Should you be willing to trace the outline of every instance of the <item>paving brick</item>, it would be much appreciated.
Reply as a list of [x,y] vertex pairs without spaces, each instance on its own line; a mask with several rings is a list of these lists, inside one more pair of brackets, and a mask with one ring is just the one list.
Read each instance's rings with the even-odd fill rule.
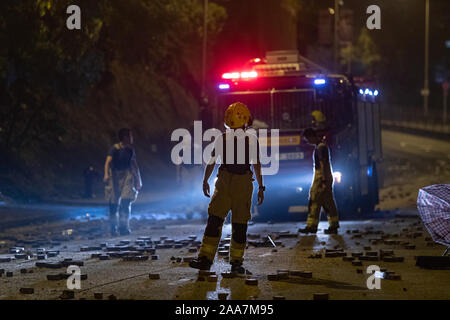
[[268,274],[267,277],[268,280],[271,281],[278,281],[279,279],[279,275],[277,274]]
[[250,279],[246,279],[245,284],[247,285],[256,286],[258,285],[258,281],[257,279],[249,278]]
[[106,254],[101,254],[100,256],[99,254],[99,259],[102,260],[109,260],[110,258],[110,256]]
[[225,278],[234,278],[235,276],[235,274],[230,272],[225,272],[221,273],[222,277]]
[[378,256],[372,256],[362,255],[364,256],[360,256],[359,259],[359,260],[364,261],[377,261],[379,260]]
[[149,275],[149,279],[156,280],[160,279],[160,274],[156,273],[150,273]]
[[221,300],[227,300],[228,294],[229,293],[218,293],[218,299]]
[[351,255],[353,257],[359,257],[363,255],[363,252],[352,252]]
[[62,280],[65,278],[60,274],[49,274],[45,277],[47,277],[47,280],[52,281],[57,281]]
[[390,256],[392,257],[384,257],[383,260],[385,262],[402,262],[404,261],[404,257],[394,256]]
[[20,290],[19,290],[21,294],[34,294],[34,288],[20,288]]
[[314,293],[313,296],[313,300],[328,300],[329,298],[329,294],[327,293]]
[[278,280],[285,280],[289,278],[289,272],[277,272],[278,278]]
[[59,251],[49,251],[47,255],[49,256],[47,257],[55,257],[59,255]]
[[291,270],[289,274],[292,276],[297,276],[305,278],[312,278],[312,272],[310,271],[294,270],[292,272]]
[[74,299],[75,295],[74,291],[70,290],[64,290],[60,296],[60,298],[65,300],[68,299]]
[[124,262],[125,261],[134,261],[132,262],[147,261],[149,258],[149,256],[140,255],[138,256],[126,256],[122,258]]
[[192,261],[194,261],[192,260],[196,257],[183,257],[183,262],[188,263]]
[[103,293],[94,293],[94,299],[98,300],[102,300],[103,298]]
[[206,278],[208,282],[217,282],[218,278],[217,275],[211,275],[207,277]]
[[220,250],[222,251],[218,251],[218,255],[221,256],[228,256],[229,252],[226,250]]
[[36,262],[35,266],[39,268],[43,268],[56,269],[62,268],[64,266],[59,262]]
[[84,266],[84,262],[83,261],[73,260],[71,261],[61,261],[60,264],[64,267],[68,267],[72,265],[79,266],[79,267]]

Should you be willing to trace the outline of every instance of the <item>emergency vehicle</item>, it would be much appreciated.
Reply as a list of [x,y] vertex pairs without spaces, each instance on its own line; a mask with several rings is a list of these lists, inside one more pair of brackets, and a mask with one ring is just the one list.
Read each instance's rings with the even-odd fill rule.
[[[312,112],[317,109],[325,115],[326,121],[323,130],[326,141],[331,150],[331,156],[334,181],[334,195],[341,218],[349,218],[373,211],[379,200],[379,188],[382,183],[381,164],[382,160],[379,91],[373,87],[365,87],[361,81],[358,87],[353,80],[342,74],[335,74],[293,51],[273,51],[267,53],[265,58],[254,58],[241,67],[222,74],[217,83],[217,91],[213,103],[212,111],[213,127],[223,128],[223,116],[226,106],[238,101],[245,103],[251,111],[255,128],[279,129],[279,170],[277,174],[264,176],[264,185],[266,185],[265,202],[261,207],[254,206],[253,217],[257,220],[298,220],[305,219],[308,208],[308,194],[313,174],[312,152],[314,148],[306,144],[301,137],[302,130],[312,126]],[[265,141],[270,144],[270,138]]]

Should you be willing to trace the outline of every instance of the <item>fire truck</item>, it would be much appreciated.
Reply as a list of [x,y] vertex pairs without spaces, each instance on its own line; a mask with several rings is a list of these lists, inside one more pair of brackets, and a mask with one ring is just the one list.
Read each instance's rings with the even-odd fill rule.
[[331,159],[334,181],[334,195],[341,218],[354,218],[373,211],[379,200],[379,188],[382,184],[382,159],[379,91],[373,87],[365,87],[363,82],[357,84],[350,78],[342,74],[330,73],[323,67],[300,55],[295,51],[273,51],[267,53],[265,58],[255,58],[248,61],[241,67],[222,74],[218,82],[212,110],[213,127],[223,128],[223,116],[225,109],[229,104],[239,101],[245,103],[252,113],[254,128],[279,129],[279,170],[277,174],[264,176],[264,183],[267,187],[263,206],[253,206],[253,217],[257,220],[302,220],[306,218],[308,209],[308,196],[313,174],[313,146],[306,144],[301,137],[302,131],[308,127],[312,127],[312,112],[319,109],[326,117],[324,136],[331,151]]

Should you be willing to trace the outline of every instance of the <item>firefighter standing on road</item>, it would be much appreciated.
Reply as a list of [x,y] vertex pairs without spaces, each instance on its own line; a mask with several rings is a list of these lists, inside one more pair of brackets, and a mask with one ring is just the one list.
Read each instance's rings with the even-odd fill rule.
[[[208,208],[208,220],[198,257],[189,264],[192,268],[203,270],[209,270],[213,262],[221,236],[223,223],[231,209],[232,235],[229,256],[231,267],[231,272],[241,274],[250,273],[242,266],[246,242],[248,222],[251,218],[251,202],[253,190],[253,173],[250,167],[252,163],[259,187],[258,194],[258,205],[262,204],[264,197],[264,188],[259,159],[259,146],[256,136],[244,132],[251,123],[251,116],[247,106],[242,103],[238,102],[230,105],[227,109],[225,115],[225,125],[232,130],[228,130],[216,139],[214,150],[211,158],[205,169],[203,183],[203,191],[206,197],[210,197],[210,190],[208,181],[215,167],[216,158],[220,157],[222,163],[219,169],[215,189]],[[227,159],[226,152],[232,151],[226,146],[231,144],[234,148],[234,161]],[[238,149],[239,145],[245,146],[245,155]]]
[[131,130],[127,128],[121,128],[118,133],[119,143],[114,144],[110,149],[106,158],[105,167],[104,182],[107,184],[105,188],[105,197],[109,202],[111,235],[117,235],[118,231],[122,235],[126,235],[130,234],[129,223],[129,219],[131,211],[131,205],[136,199],[138,193],[142,186],[140,172],[137,164],[135,151],[132,146],[133,142],[133,136]]
[[323,207],[327,214],[329,223],[329,228],[325,230],[325,234],[337,234],[339,226],[338,214],[335,202],[333,196],[333,191],[332,187],[333,183],[333,178],[330,161],[329,149],[317,132],[312,127],[304,130],[303,135],[304,139],[309,143],[316,146],[315,147],[313,159],[314,163],[314,176],[312,185],[310,190],[308,210],[309,211],[306,228],[297,230],[301,233],[316,233],[319,221],[321,208]]

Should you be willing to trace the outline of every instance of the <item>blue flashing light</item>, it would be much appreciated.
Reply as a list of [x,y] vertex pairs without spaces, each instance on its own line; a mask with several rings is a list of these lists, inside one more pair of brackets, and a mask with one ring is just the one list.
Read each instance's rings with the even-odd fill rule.
[[364,93],[364,94],[368,95],[366,94],[369,94],[369,90],[370,91],[367,87]]
[[315,85],[324,85],[326,82],[326,80],[324,79],[315,79],[314,82]]
[[379,92],[378,90],[375,90],[373,94],[375,95],[373,96],[378,96]]
[[219,84],[219,89],[224,90],[226,90],[230,88],[230,85],[228,84]]
[[361,89],[360,88],[359,92],[362,96],[364,93],[365,92]]
[[373,171],[373,167],[371,166],[367,168],[367,175],[368,177],[372,177]]
[[369,95],[372,96],[373,94],[372,90],[369,90]]

